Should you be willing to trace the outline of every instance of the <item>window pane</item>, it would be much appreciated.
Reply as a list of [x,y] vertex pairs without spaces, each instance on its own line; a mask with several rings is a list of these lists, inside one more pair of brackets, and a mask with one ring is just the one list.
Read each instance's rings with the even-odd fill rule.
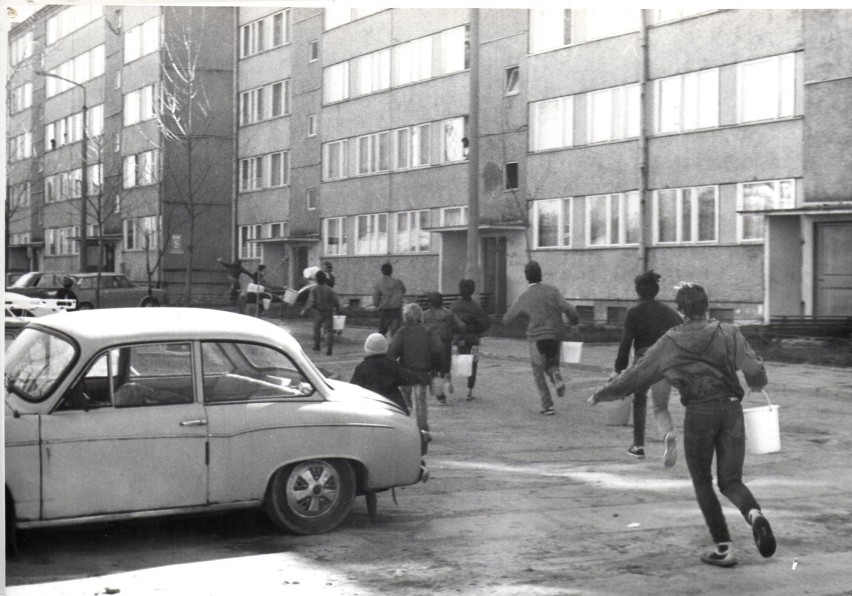
[[409,139],[410,133],[409,129],[402,129],[395,131],[395,160],[394,167],[397,169],[404,169],[409,167],[409,159],[410,143]]
[[377,142],[377,146],[376,150],[377,154],[377,171],[387,171],[389,168],[388,162],[389,158],[389,133],[383,132],[378,134],[376,138]]
[[598,245],[604,245],[607,243],[606,230],[606,196],[594,196],[589,198],[589,244],[593,246]]
[[677,242],[677,237],[676,208],[677,190],[662,190],[657,192],[657,210],[658,242]]
[[609,195],[610,221],[609,244],[614,245],[620,244],[619,234],[620,232],[620,209],[621,195]]
[[358,139],[358,174],[365,174],[370,172],[370,137],[362,137]]
[[698,241],[712,241],[716,240],[716,212],[715,189],[712,187],[706,187],[698,191]]
[[537,150],[556,148],[563,146],[563,124],[562,119],[563,115],[561,101],[562,100],[558,99],[533,104],[534,118],[534,149]]
[[699,108],[697,127],[701,128],[716,127],[719,123],[719,72],[717,68],[699,73],[699,90],[698,94]]
[[662,133],[680,131],[681,115],[681,93],[680,78],[675,77],[659,81],[658,85],[659,99],[659,116],[658,131]]
[[626,225],[625,242],[628,244],[635,244],[639,242],[640,222],[640,206],[639,193],[635,192],[631,192],[626,195],[625,202]]
[[537,209],[538,247],[555,247],[559,245],[559,218],[560,200],[549,200],[536,202]]
[[764,216],[757,214],[747,214],[741,216],[742,236],[742,240],[759,240],[763,239],[763,228]]
[[682,189],[681,210],[681,242],[688,242],[693,240],[692,229],[693,195],[694,196],[692,189]]
[[460,161],[464,159],[462,140],[464,133],[464,118],[456,118],[442,122],[442,138],[443,150],[442,161],[449,162]]
[[589,107],[590,111],[589,124],[590,128],[589,133],[589,142],[595,142],[606,141],[612,139],[612,116],[613,112],[612,95],[612,89],[589,94]]
[[778,116],[779,96],[778,64],[776,60],[771,59],[749,64],[742,65],[741,69],[742,81],[740,82],[742,91],[742,121],[750,121],[774,118]]

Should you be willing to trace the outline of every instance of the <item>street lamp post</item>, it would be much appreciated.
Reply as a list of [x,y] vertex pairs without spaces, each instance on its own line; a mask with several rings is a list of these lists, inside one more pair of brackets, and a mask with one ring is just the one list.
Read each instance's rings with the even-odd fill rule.
[[36,74],[41,76],[55,78],[64,81],[81,89],[83,93],[82,120],[83,127],[82,144],[81,204],[80,215],[79,248],[79,269],[82,273],[87,271],[87,242],[88,238],[87,229],[88,183],[88,132],[87,109],[87,92],[85,86],[67,78],[37,69]]

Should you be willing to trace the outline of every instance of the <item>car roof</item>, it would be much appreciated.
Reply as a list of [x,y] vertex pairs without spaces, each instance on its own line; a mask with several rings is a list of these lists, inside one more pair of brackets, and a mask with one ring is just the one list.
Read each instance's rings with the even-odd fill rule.
[[268,321],[251,316],[205,308],[177,307],[137,308],[133,307],[58,313],[38,318],[38,324],[67,334],[82,342],[88,343],[92,341],[108,344],[120,343],[124,340],[136,342],[156,340],[175,341],[194,339],[232,339],[252,341],[260,339],[268,339],[277,343],[282,343],[295,350],[299,350],[299,344],[287,331]]

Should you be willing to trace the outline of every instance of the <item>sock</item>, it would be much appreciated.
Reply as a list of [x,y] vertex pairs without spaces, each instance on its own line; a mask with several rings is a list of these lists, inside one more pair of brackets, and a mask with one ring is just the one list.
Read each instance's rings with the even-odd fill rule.
[[750,525],[753,525],[754,521],[757,516],[762,515],[761,511],[758,509],[754,508],[749,511],[747,518]]
[[730,550],[731,546],[731,541],[727,542],[721,542],[716,544],[716,552],[721,555],[725,554]]

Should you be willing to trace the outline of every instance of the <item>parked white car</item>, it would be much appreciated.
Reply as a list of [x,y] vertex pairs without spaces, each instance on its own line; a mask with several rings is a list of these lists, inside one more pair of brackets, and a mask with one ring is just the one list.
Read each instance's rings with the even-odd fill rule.
[[32,297],[8,291],[4,293],[4,309],[6,317],[39,317],[69,310],[73,310],[76,306],[76,301],[72,299],[47,299]]
[[234,313],[192,308],[135,309],[131,308],[64,313],[33,319],[6,350],[5,415],[7,541],[13,540],[16,529],[261,506],[279,528],[305,534],[330,531],[345,519],[358,493],[374,500],[375,492],[419,482],[427,473],[421,459],[421,437],[415,422],[390,401],[357,386],[325,378],[288,332],[267,321]]

